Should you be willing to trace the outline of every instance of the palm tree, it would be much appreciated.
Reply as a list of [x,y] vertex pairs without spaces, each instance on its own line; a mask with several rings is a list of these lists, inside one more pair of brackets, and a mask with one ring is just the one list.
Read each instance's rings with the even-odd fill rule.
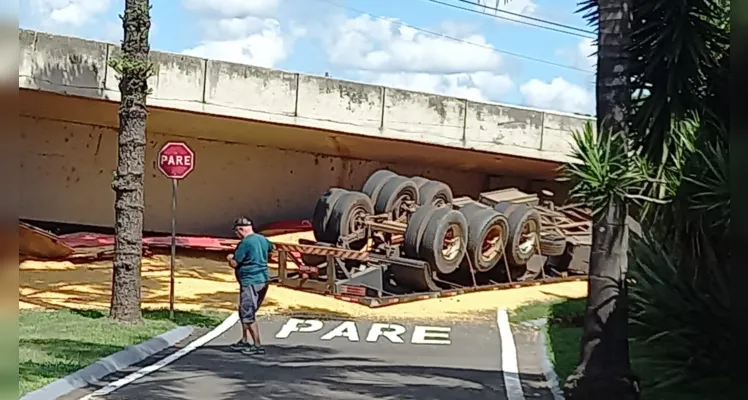
[[141,320],[141,298],[140,271],[142,256],[142,236],[144,201],[145,150],[146,142],[146,121],[147,117],[146,98],[149,92],[147,80],[152,75],[152,65],[149,60],[150,0],[126,0],[124,14],[122,18],[124,33],[121,56],[113,59],[110,65],[119,73],[121,100],[119,115],[120,127],[118,137],[118,154],[117,167],[113,178],[112,187],[116,194],[115,205],[115,255],[113,265],[112,294],[110,312],[110,318],[120,322],[137,323]]
[[[575,135],[581,165],[567,165],[566,173],[578,182],[571,194],[595,209],[589,290],[580,362],[564,386],[570,399],[626,399],[638,397],[638,385],[629,363],[626,281],[629,239],[624,221],[629,205],[635,205],[640,218],[646,219],[650,228],[644,241],[635,241],[636,253],[632,253],[636,277],[632,321],[638,338],[661,342],[658,354],[677,376],[695,378],[700,374],[714,377],[718,358],[697,351],[710,343],[692,340],[700,333],[717,343],[726,343],[724,327],[729,308],[723,279],[729,269],[729,252],[724,248],[729,238],[729,181],[726,171],[728,147],[723,144],[729,113],[727,83],[729,68],[729,2],[704,0],[604,0],[586,0],[581,7],[590,23],[598,23],[597,134],[590,127]],[[684,273],[689,265],[700,265],[704,277],[698,285]],[[687,331],[684,319],[666,317],[687,309],[695,315]],[[676,382],[671,371],[660,378],[666,385]],[[693,370],[695,360],[701,360],[699,372]],[[715,328],[701,327],[708,319]],[[702,387],[714,387],[712,379]],[[688,365],[686,370],[673,365]]]
[[732,317],[729,286],[730,264],[730,170],[728,137],[730,116],[730,0],[636,0],[631,71],[635,90],[647,88],[648,96],[636,100],[632,121],[636,134],[633,139],[649,163],[654,180],[647,190],[649,194],[670,200],[665,206],[649,207],[643,215],[648,231],[644,239],[633,243],[631,272],[636,284],[632,285],[630,320],[632,338],[657,351],[636,356],[637,364],[655,370],[646,393],[657,399],[678,399],[731,398],[730,367],[725,361],[731,354]]
[[598,27],[598,50],[596,86],[597,136],[587,132],[587,139],[595,139],[608,153],[600,153],[609,159],[608,167],[620,166],[620,170],[610,169],[598,176],[598,186],[576,188],[574,195],[582,197],[594,206],[588,293],[579,365],[566,381],[564,389],[569,399],[638,399],[638,386],[629,361],[626,273],[628,265],[629,233],[627,223],[629,205],[627,194],[618,190],[633,183],[625,172],[629,168],[628,125],[631,102],[630,69],[630,48],[633,0],[587,0],[582,6],[586,19]]

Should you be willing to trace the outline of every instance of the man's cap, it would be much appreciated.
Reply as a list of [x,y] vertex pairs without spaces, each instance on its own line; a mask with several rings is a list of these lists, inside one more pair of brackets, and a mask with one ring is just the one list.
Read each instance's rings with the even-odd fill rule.
[[249,218],[245,217],[238,217],[234,222],[234,228],[246,226],[253,226],[253,222]]

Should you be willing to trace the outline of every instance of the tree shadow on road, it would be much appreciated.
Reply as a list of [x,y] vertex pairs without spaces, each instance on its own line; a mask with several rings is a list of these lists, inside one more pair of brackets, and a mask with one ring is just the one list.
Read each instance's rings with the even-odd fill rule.
[[[417,399],[505,399],[502,375],[498,370],[483,370],[437,366],[404,366],[376,358],[349,356],[329,348],[300,345],[278,346],[267,346],[267,354],[262,357],[248,357],[221,347],[203,347],[179,363],[111,394],[108,398],[120,400],[147,398],[151,400],[172,399],[237,399],[241,398],[291,400],[300,399],[396,399],[400,400]],[[415,364],[419,360],[409,360]]]

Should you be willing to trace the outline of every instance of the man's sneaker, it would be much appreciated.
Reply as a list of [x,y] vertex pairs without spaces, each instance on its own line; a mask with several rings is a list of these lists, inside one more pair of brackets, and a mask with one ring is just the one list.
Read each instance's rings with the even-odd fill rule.
[[241,350],[242,354],[249,355],[263,355],[265,354],[265,350],[263,346],[250,345],[245,348]]
[[239,351],[247,349],[249,347],[250,347],[249,343],[242,340],[239,341],[231,345],[230,347],[232,350],[236,350]]

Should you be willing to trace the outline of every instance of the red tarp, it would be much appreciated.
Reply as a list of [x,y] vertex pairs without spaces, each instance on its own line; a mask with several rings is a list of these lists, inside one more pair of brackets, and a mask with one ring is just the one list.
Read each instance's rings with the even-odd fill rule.
[[[176,246],[183,248],[187,248],[209,250],[233,250],[239,240],[207,237],[179,236],[176,239]],[[67,245],[74,248],[87,247],[114,246],[114,236],[111,235],[81,232],[59,236],[59,239]],[[145,246],[152,247],[169,247],[171,244],[171,237],[147,237],[142,240]]]
[[[226,251],[232,251],[238,242],[238,239],[231,239],[210,237],[188,236],[176,236],[176,245],[181,248],[186,248],[203,250]],[[114,236],[110,235],[82,232],[59,236],[59,240],[66,245],[73,248],[80,248],[110,246],[114,246]],[[260,231],[265,235],[269,237],[285,234],[312,231],[311,222],[307,220],[297,220],[295,221],[281,221],[264,226]],[[143,240],[144,245],[148,247],[169,247],[171,244],[171,236],[162,236],[160,237],[145,237]]]

